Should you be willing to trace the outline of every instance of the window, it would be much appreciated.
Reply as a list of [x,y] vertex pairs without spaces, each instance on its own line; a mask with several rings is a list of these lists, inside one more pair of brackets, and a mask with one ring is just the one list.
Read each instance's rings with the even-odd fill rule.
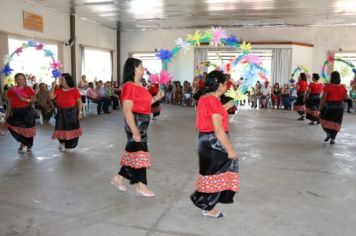
[[[351,67],[342,62],[336,61],[334,63],[334,70],[339,72],[341,76],[342,82],[340,83],[345,84],[348,86],[350,85],[350,81],[354,78],[354,74]],[[340,53],[335,53],[335,58],[340,58],[351,63],[356,66],[356,52],[342,52]]]
[[[53,83],[52,70],[50,67],[52,60],[50,57],[45,57],[43,51],[39,51],[32,47],[29,47],[24,49],[20,56],[14,55],[13,60],[10,64],[13,70],[13,75],[20,72],[29,75],[36,75],[36,83],[40,83],[43,82],[49,84]],[[27,43],[29,41],[23,39],[13,38],[9,38],[8,42],[9,48],[9,53],[14,52],[17,48],[21,47],[23,43]],[[44,48],[51,51],[55,54],[54,56],[55,60],[58,60],[58,48],[57,44],[46,43]],[[30,83],[30,81],[27,82]]]
[[113,80],[112,79],[112,61],[111,52],[108,50],[99,49],[95,48],[87,47],[82,47],[82,75],[86,75],[87,80],[90,82],[102,80],[104,82]]
[[[144,67],[151,73],[160,73],[160,72],[162,68],[162,64],[160,59],[156,57],[156,53],[154,52],[150,53],[133,53],[131,56],[135,58],[140,59],[142,62]],[[144,78],[147,80],[149,76],[147,74],[145,70],[145,73]]]
[[[225,66],[229,61],[232,58],[238,57],[242,53],[234,49],[227,49],[229,48],[221,49],[214,49],[208,48],[208,61],[212,64],[221,67]],[[266,77],[270,77],[271,66],[272,60],[272,50],[268,49],[254,49],[249,53],[257,56],[261,59],[263,68],[266,70]],[[233,66],[231,69],[231,75],[234,80],[236,80],[241,77],[244,77],[245,73],[249,73],[249,68],[244,64],[240,63],[234,68]],[[215,69],[214,65],[208,68],[208,72],[209,72]]]

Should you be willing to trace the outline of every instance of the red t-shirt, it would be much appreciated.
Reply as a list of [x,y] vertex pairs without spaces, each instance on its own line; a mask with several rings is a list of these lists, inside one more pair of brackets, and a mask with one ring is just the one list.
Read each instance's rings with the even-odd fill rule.
[[73,88],[64,92],[63,88],[57,88],[55,89],[56,101],[56,105],[60,108],[68,108],[76,106],[77,102],[77,99],[81,98],[81,96],[79,91],[77,88]]
[[225,131],[228,131],[228,113],[223,106],[218,98],[214,96],[207,96],[205,97],[200,97],[197,108],[196,126],[200,132],[210,132],[214,131],[212,121],[212,115],[215,114],[220,114],[222,117],[222,124]]
[[126,82],[122,87],[121,96],[122,101],[127,100],[129,100],[133,101],[133,105],[132,112],[140,113],[141,114],[145,114],[149,115],[151,112],[152,95],[142,86],[136,85],[134,83],[130,82]]
[[297,92],[305,92],[307,90],[308,84],[306,81],[302,80],[301,80],[297,82],[297,85],[299,85],[299,90],[298,88]]
[[326,101],[330,101],[339,102],[344,101],[347,92],[346,88],[342,85],[331,84],[327,84],[324,88],[324,93],[326,93]]
[[313,83],[315,82],[309,84],[310,91],[310,95],[319,94],[321,94],[323,90],[324,85],[320,83]]
[[19,97],[20,96],[25,97],[23,98],[30,99],[32,95],[33,97],[35,94],[31,87],[25,86],[24,88],[20,88],[16,86],[15,86],[8,90],[7,95],[8,98],[11,103],[11,107],[14,108],[20,108],[25,107],[30,105],[30,103],[25,101],[21,101]]

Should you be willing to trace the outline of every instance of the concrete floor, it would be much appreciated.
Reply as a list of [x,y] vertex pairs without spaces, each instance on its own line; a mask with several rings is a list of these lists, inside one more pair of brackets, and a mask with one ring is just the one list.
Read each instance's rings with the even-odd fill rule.
[[232,205],[218,205],[227,215],[222,219],[208,219],[201,216],[200,211],[191,204],[189,196],[194,189],[198,163],[196,147],[195,115],[193,109],[165,105],[160,119],[151,123],[149,134],[151,153],[153,157],[153,167],[148,173],[149,187],[156,192],[157,197],[149,199],[135,197],[134,187],[130,187],[127,193],[120,192],[110,185],[110,178],[119,170],[119,158],[124,149],[126,139],[122,126],[122,112],[115,112],[109,115],[91,116],[82,122],[85,133],[74,153],[58,153],[57,142],[50,139],[53,127],[49,125],[38,126],[38,131],[32,156],[16,154],[17,145],[9,134],[0,138],[0,235],[15,235],[108,236],[114,235],[135,236],[145,235],[160,236],[264,235],[356,235],[356,128],[355,124],[356,114],[345,115],[343,128],[336,141],[335,147],[323,143],[324,134],[319,126],[310,126],[305,122],[296,121],[297,115],[293,112],[269,110],[241,110],[230,124],[232,140],[240,157],[241,190]]

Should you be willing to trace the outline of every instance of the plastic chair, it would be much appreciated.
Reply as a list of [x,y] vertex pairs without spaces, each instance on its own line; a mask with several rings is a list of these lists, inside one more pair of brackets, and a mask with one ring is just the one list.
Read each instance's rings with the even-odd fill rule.
[[90,102],[90,100],[87,96],[86,98],[86,102],[84,106],[83,112],[84,114],[82,115],[86,116],[90,114],[91,113],[93,113],[97,115],[97,106],[99,105],[93,102]]
[[44,124],[43,119],[43,115],[41,111],[41,110],[34,109],[36,110],[34,111],[38,114],[39,118],[38,118],[41,125],[43,125]]

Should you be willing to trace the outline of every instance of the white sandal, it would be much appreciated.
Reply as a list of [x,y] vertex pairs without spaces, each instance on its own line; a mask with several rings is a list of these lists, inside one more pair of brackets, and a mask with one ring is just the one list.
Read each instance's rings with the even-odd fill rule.
[[127,192],[127,189],[125,185],[124,184],[120,185],[118,183],[115,179],[115,177],[113,177],[111,181],[111,184],[115,186],[115,187],[121,191],[125,192],[126,190]]
[[208,211],[202,211],[202,215],[206,217],[216,218],[220,218],[224,217],[224,213],[222,211],[218,211],[215,215],[210,215],[209,216]]

